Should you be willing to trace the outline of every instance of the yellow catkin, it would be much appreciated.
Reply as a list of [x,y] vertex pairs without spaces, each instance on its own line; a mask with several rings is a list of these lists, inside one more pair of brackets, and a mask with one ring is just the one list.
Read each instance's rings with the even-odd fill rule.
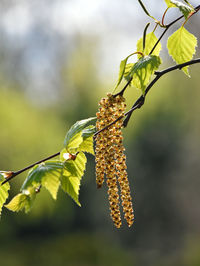
[[[129,226],[131,226],[133,222],[134,218],[132,204],[132,200],[131,196],[126,168],[126,157],[124,153],[123,140],[121,128],[122,128],[122,122],[123,121],[119,120],[108,128],[97,135],[96,140],[95,158],[96,164],[96,178],[97,188],[101,187],[104,181],[104,174],[106,177],[106,181],[108,188],[108,194],[110,209],[110,214],[115,226],[120,229],[121,223],[121,219],[119,203],[119,199],[118,182],[120,187],[120,193],[122,205],[124,216]],[[97,114],[97,121],[96,126],[97,130],[101,130],[107,125],[113,122],[119,117],[124,115],[125,107],[124,98],[121,96],[114,97],[109,93],[107,98],[100,99],[99,107],[99,111]]]
[[[114,128],[114,124],[106,130],[107,141],[105,158],[106,162],[106,174],[108,190],[110,210],[110,214],[115,226],[118,228],[122,227],[121,226],[121,217],[120,210],[119,193],[118,189],[116,172],[115,165],[115,150],[113,146],[113,136],[114,135],[109,132]],[[115,98],[111,96],[113,95],[108,95],[108,101],[109,103],[107,108],[108,112],[106,117],[107,121],[108,125],[109,124],[115,120],[114,113],[115,115]]]
[[[122,127],[122,120],[119,120],[115,125],[115,135],[117,136],[115,139],[116,149],[115,156],[116,168],[118,177],[118,181],[120,186],[122,207],[123,209],[124,217],[126,220],[129,227],[133,224],[134,218],[134,216],[132,204],[132,200],[128,178],[128,175],[126,169],[127,168],[126,163],[126,156],[124,153],[125,149],[123,145],[123,138],[121,129]],[[123,96],[115,100],[117,100],[117,111],[118,109],[117,115],[120,116],[124,114],[126,105],[125,105]]]
[[[102,186],[102,185],[104,181],[104,176],[106,164],[105,159],[106,148],[107,142],[107,132],[105,131],[106,132],[102,131],[104,132],[99,133],[96,138],[95,160],[96,164],[96,180],[97,188],[103,187]],[[100,130],[105,127],[108,123],[107,118],[109,115],[109,113],[108,108],[110,103],[108,98],[103,98],[99,103],[99,112],[96,114],[97,118],[96,129],[99,130]]]

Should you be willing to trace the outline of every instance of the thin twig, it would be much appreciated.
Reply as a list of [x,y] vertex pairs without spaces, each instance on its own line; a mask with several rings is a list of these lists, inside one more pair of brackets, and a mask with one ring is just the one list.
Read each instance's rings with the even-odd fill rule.
[[[170,67],[164,70],[158,72],[158,71],[154,73],[156,76],[147,87],[144,93],[144,95],[141,95],[136,101],[130,110],[123,115],[125,116],[121,116],[111,123],[102,129],[98,131],[94,134],[94,138],[101,132],[107,129],[112,125],[126,116],[126,117],[123,123],[123,126],[126,127],[131,116],[133,112],[137,109],[141,108],[143,105],[147,94],[150,90],[153,85],[164,75],[172,71],[179,69],[181,70],[183,67],[191,65],[198,63],[200,63],[200,58],[192,60],[191,60],[187,62]],[[36,165],[46,161],[60,155],[60,152],[58,152],[54,154],[43,159],[24,168],[20,170],[15,172],[11,172],[12,174],[4,181],[3,181],[1,185],[2,185],[9,181],[18,175],[27,170],[35,166]]]
[[[177,22],[183,18],[184,18],[184,15],[181,16],[169,23],[170,24],[165,25],[165,29],[162,33],[153,47],[150,52],[149,55],[151,55],[163,37],[170,27]],[[132,77],[123,88],[120,92],[114,95],[113,96],[115,97],[119,95],[123,96],[123,94],[126,89],[130,84],[132,80]],[[200,5],[198,5],[198,6],[194,8],[195,12],[194,14],[197,13],[200,9]]]
[[[134,110],[140,108],[144,103],[145,98],[147,94],[155,83],[164,75],[170,72],[178,69],[180,70],[184,67],[198,63],[200,63],[200,58],[192,60],[191,60],[187,62],[170,67],[162,71],[158,71],[154,73],[156,76],[147,87],[144,93],[144,95],[140,96],[136,102],[133,105],[126,117],[123,123],[123,126],[126,127],[131,116]],[[139,101],[141,103],[139,107],[137,108],[134,107],[137,106]]]
[[[164,75],[172,71],[179,69],[181,70],[183,67],[191,65],[198,63],[200,63],[200,58],[192,60],[191,60],[187,62],[170,67],[162,71],[158,71],[154,73],[156,76],[147,87],[143,95],[140,96],[133,105],[131,109],[122,116],[121,116],[111,123],[102,129],[98,131],[94,134],[94,138],[101,132],[107,129],[112,125],[126,116],[126,117],[123,123],[123,126],[126,127],[131,116],[133,112],[137,109],[141,108],[143,105],[147,94],[153,85]],[[18,175],[27,170],[35,166],[36,165],[46,161],[60,155],[60,152],[58,152],[54,154],[43,159],[24,168],[18,171],[14,172],[4,181],[3,181],[1,185],[2,185],[9,181]]]
[[145,98],[147,94],[155,83],[164,75],[170,72],[179,69],[180,71],[183,67],[191,65],[198,63],[200,63],[200,58],[192,60],[191,60],[187,62],[170,67],[161,71],[158,71],[154,73],[156,76],[150,83],[147,87],[143,95],[140,96],[133,105],[131,109],[122,116],[121,116],[114,121],[103,128],[95,133],[94,136],[94,138],[100,133],[105,130],[109,128],[110,126],[114,124],[125,116],[127,116],[126,117],[123,123],[123,126],[126,127],[131,116],[134,111],[142,107],[145,101]]
[[58,152],[41,160],[26,167],[18,171],[14,172],[12,172],[12,175],[8,177],[5,181],[3,181],[1,185],[2,185],[9,181],[18,175],[25,171],[30,169],[36,165],[46,161],[60,155],[60,152]]
[[113,95],[113,97],[117,97],[118,95],[123,96],[123,94],[126,89],[130,84],[132,80],[132,78],[130,78],[130,79],[119,93]]
[[[184,18],[184,15],[183,15],[179,17],[170,23],[166,25],[165,24],[165,29],[161,35],[158,39],[157,41],[153,47],[149,54],[150,55],[152,54],[156,47],[163,37],[169,28],[174,24],[183,18]],[[198,5],[198,6],[194,8],[195,12],[194,14],[198,12],[200,9],[200,5]]]

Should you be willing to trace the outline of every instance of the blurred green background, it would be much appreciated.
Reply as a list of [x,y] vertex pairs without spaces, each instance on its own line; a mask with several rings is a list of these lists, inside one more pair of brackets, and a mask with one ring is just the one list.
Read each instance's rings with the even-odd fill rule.
[[[124,143],[126,148],[128,171],[135,212],[135,224],[129,229],[124,222],[120,231],[114,228],[109,215],[106,187],[100,190],[96,190],[94,163],[94,158],[89,155],[86,174],[83,178],[80,193],[81,209],[60,190],[56,203],[45,190],[38,194],[35,204],[30,214],[15,214],[4,209],[0,223],[0,266],[46,266],[53,266],[128,265],[156,265],[196,266],[200,265],[200,193],[199,164],[200,150],[200,114],[199,66],[195,65],[190,68],[191,78],[187,78],[182,72],[178,71],[163,77],[152,89],[143,108],[135,112],[128,126],[124,131]],[[0,153],[0,170],[17,170],[61,150],[65,133],[74,122],[95,115],[99,99],[114,88],[117,78],[119,62],[135,49],[137,39],[142,36],[143,29],[148,21],[137,1],[89,1],[51,0],[35,1],[0,1],[1,16],[0,21]],[[160,19],[165,7],[164,1],[144,1],[151,13]],[[10,198],[18,192],[26,175],[23,174],[11,182]],[[187,28],[199,38],[199,13],[188,23]],[[130,87],[125,94],[129,108],[141,93]],[[162,68],[172,65],[172,61],[166,54],[166,38],[164,38],[162,55],[164,63]],[[165,18],[169,21],[179,14],[174,11]],[[198,47],[196,57],[200,55]],[[198,2],[192,1],[195,7]],[[177,30],[178,25],[171,30]]]

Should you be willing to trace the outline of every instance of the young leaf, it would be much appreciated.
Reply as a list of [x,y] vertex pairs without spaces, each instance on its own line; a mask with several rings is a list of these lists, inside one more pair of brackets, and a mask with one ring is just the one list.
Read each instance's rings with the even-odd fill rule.
[[123,60],[122,60],[120,64],[120,68],[118,76],[118,80],[117,84],[114,89],[115,92],[116,89],[120,84],[124,76],[126,65],[129,58],[133,55],[137,53],[138,52],[134,53],[133,53],[128,56]]
[[128,76],[133,68],[134,63],[130,63],[128,64],[127,64],[125,69],[124,76],[125,78],[128,77]]
[[66,175],[69,173],[67,171],[65,175],[65,170],[61,179],[61,186],[64,192],[65,192],[76,202],[78,206],[82,206],[81,205],[79,201],[79,195],[80,181],[78,177],[70,175]]
[[84,173],[86,166],[87,159],[84,153],[83,152],[79,152],[76,158],[73,162],[74,165],[76,169],[77,172],[77,176],[80,180],[84,174]]
[[43,176],[41,184],[49,191],[53,198],[54,199],[56,200],[57,196],[57,194],[60,184],[60,179],[62,174],[63,166],[63,165],[59,168],[55,167],[54,169],[54,164],[53,164],[50,162],[46,162],[45,165],[46,171],[44,176]]
[[159,56],[151,55],[150,56],[142,57],[139,61],[134,64],[127,78],[133,77],[131,84],[137,88],[142,90],[143,94],[144,92],[146,87],[149,82],[151,77],[153,74],[158,68],[161,63],[161,60]]
[[29,172],[27,177],[21,189],[22,191],[27,189],[31,187],[36,187],[40,185],[43,185],[51,194],[54,199],[56,199],[57,192],[60,184],[60,179],[62,172],[62,170],[64,167],[63,163],[58,161],[48,161],[37,165]]
[[[143,37],[138,40],[137,45],[137,51],[139,51],[143,53],[145,55],[149,55],[150,51],[151,51],[155,44],[158,40],[159,39],[155,36],[154,32],[153,32],[146,34],[145,48],[143,51]],[[161,44],[160,41],[154,50],[152,54],[153,55],[154,55],[158,56],[161,50]],[[138,58],[141,58],[141,56],[142,55],[138,54]]]
[[116,85],[114,90],[119,86],[123,78],[125,69],[127,62],[127,61],[129,57],[126,57],[125,59],[121,61],[120,66],[118,77],[118,81]]
[[92,118],[85,119],[80,121],[78,121],[70,128],[65,137],[64,142],[64,146],[66,147],[67,151],[72,153],[75,152],[76,152],[76,150],[82,142],[83,141],[82,137],[82,133],[81,131],[85,128],[88,123],[96,119],[96,117],[92,117]]
[[93,139],[93,137],[88,137],[90,138],[85,138],[78,148],[78,152],[79,151],[90,153],[93,155],[94,155]]
[[174,4],[169,0],[165,0],[166,3],[168,8],[175,7],[177,6]]
[[185,4],[187,4],[193,9],[195,8],[188,2],[190,1],[185,0],[183,1],[187,3]]
[[87,138],[92,137],[96,130],[95,126],[91,125],[82,130],[82,134],[83,140]]
[[8,182],[3,185],[1,185],[4,180],[5,182],[5,179],[3,175],[1,173],[0,176],[0,216],[1,214],[2,208],[5,202],[8,197],[9,193],[8,195],[8,191],[10,188],[10,186]]
[[61,186],[64,191],[80,206],[81,206],[78,197],[79,199],[79,196],[80,182],[85,170],[86,162],[87,160],[84,154],[85,153],[80,152],[76,157],[76,159],[74,160],[70,160],[65,162],[65,166],[61,180]]
[[192,7],[182,3],[182,2],[175,0],[170,0],[170,1],[173,6],[170,7],[175,7],[179,8],[179,9],[182,13],[184,16],[186,20],[188,16],[193,10],[194,12],[194,8],[192,8]]
[[[197,45],[197,40],[195,36],[189,32],[183,27],[180,28],[168,38],[167,46],[169,54],[170,55],[171,55],[175,62],[178,64],[184,63],[184,62],[192,60],[193,56],[195,52],[195,49]],[[183,70],[185,73],[186,74],[189,76],[188,67],[184,67]]]
[[24,193],[20,193],[18,194],[6,205],[4,206],[8,209],[14,212],[18,212],[23,210],[24,209],[26,214],[27,213],[30,211],[32,204],[32,200],[30,196]]
[[83,140],[81,144],[79,146],[77,150],[77,151],[91,153],[93,156],[94,154],[93,139],[93,135],[95,132],[96,131],[95,126],[89,125],[91,126],[89,126],[82,131],[82,140]]

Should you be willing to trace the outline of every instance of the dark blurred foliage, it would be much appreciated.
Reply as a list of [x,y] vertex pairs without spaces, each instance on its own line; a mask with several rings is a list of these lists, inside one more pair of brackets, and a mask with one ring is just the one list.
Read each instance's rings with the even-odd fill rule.
[[[87,266],[92,265],[128,265],[200,266],[200,234],[199,225],[200,221],[199,194],[200,151],[199,86],[199,65],[190,68],[191,78],[178,71],[165,76],[153,87],[146,100],[144,107],[134,113],[128,126],[124,131],[124,141],[126,149],[128,170],[135,211],[135,222],[132,228],[127,228],[125,222],[120,230],[115,229],[109,216],[106,186],[97,191],[95,181],[94,158],[88,154],[87,170],[83,178],[80,193],[81,209],[60,190],[56,203],[44,189],[38,195],[31,214],[11,213],[4,208],[0,224],[0,262],[2,266],[53,265]],[[54,71],[46,72],[45,77],[55,81],[50,89],[45,82],[38,90],[39,94],[37,99],[37,89],[25,79],[22,83],[18,75],[26,73],[9,63],[18,61],[17,56],[25,55],[16,51],[7,58],[6,52],[13,51],[12,47],[1,46],[0,77],[0,170],[16,170],[60,150],[66,132],[75,121],[95,115],[99,99],[113,88],[113,78],[106,76],[103,80],[99,74],[99,62],[96,57],[100,40],[96,37],[77,35],[72,41],[73,47],[66,42],[60,42],[70,50],[64,54],[60,53],[60,60],[55,61]],[[17,193],[26,175],[23,174],[11,182],[10,198]],[[130,87],[125,94],[129,108],[140,92]],[[59,38],[54,35],[55,42],[59,42]],[[5,62],[11,58],[15,61]],[[23,66],[29,71],[27,64]],[[54,80],[51,75],[57,75]],[[197,26],[195,32],[199,32]]]

